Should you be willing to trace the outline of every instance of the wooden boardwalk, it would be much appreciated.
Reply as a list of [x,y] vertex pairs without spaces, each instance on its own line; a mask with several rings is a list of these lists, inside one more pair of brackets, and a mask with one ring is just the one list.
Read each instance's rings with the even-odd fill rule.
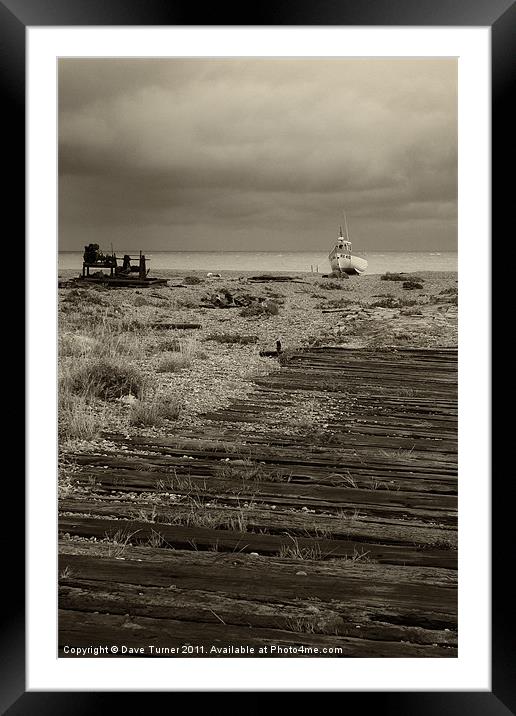
[[[257,380],[252,394],[206,416],[206,427],[163,437],[107,435],[119,448],[117,452],[69,455],[79,465],[73,495],[60,501],[59,653],[67,646],[110,645],[178,649],[176,656],[236,656],[222,649],[232,646],[255,648],[251,656],[454,657],[457,653],[457,352],[452,350],[367,351],[333,348],[294,353],[280,370]],[[319,648],[315,653],[280,651],[300,647]],[[143,656],[171,656],[147,650]]]

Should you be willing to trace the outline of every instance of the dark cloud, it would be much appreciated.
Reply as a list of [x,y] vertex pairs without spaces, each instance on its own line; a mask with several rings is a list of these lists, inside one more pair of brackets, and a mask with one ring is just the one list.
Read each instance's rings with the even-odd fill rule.
[[175,60],[85,60],[60,60],[59,91],[60,249],[75,250],[94,237],[102,245],[123,241],[124,248],[175,249],[301,249],[325,250],[331,241],[345,205],[361,249],[456,249],[457,147],[457,93],[456,60]]

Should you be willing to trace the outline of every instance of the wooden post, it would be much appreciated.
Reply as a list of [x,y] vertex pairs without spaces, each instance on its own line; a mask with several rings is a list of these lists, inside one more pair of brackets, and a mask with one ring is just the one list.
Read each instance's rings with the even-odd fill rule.
[[143,255],[140,250],[140,263],[139,278],[143,280],[146,276],[146,262],[145,255]]

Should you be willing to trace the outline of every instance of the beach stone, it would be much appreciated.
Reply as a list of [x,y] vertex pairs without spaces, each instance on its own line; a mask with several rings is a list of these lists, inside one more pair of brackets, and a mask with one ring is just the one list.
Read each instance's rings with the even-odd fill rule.
[[298,571],[297,573],[296,571],[296,576],[307,576],[307,573],[304,571]]

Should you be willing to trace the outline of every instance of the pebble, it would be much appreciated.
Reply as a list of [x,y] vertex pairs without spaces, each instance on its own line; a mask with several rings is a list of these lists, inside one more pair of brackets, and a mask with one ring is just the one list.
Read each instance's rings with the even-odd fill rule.
[[297,573],[296,571],[296,576],[307,576],[307,573],[304,571],[298,571]]
[[258,557],[260,555],[256,552],[252,552],[251,551],[250,556],[254,557]]

